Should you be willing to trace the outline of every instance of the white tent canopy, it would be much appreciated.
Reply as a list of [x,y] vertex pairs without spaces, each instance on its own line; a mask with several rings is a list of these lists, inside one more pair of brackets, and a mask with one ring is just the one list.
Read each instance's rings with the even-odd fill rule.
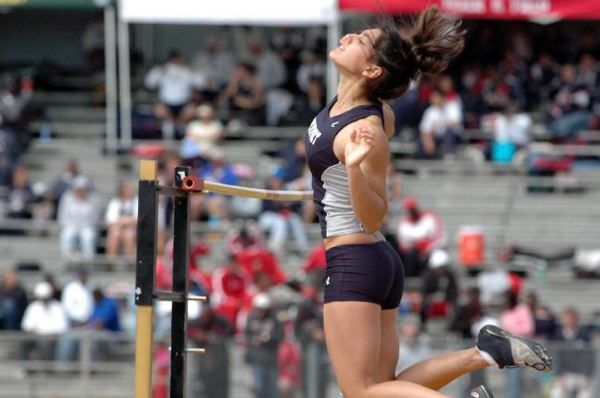
[[[119,25],[118,34],[119,59],[120,123],[121,137],[120,144],[121,148],[129,148],[131,144],[131,101],[128,23],[232,25],[292,26],[328,25],[328,48],[336,47],[340,32],[338,4],[337,0],[177,0],[119,0]],[[337,75],[334,66],[329,61],[327,84],[328,97],[332,96],[337,84]]]
[[296,1],[274,0],[193,0],[121,0],[120,13],[121,20],[130,23],[165,23],[182,24],[189,23],[216,24],[277,25],[304,25],[327,24],[335,20],[337,8],[337,0],[304,0]]

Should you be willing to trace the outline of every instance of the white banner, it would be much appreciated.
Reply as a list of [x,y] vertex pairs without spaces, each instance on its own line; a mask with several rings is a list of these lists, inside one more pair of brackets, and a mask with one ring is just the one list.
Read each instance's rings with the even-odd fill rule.
[[336,18],[337,0],[120,0],[120,19],[126,22],[141,23],[205,24],[250,25],[305,25],[328,24]]

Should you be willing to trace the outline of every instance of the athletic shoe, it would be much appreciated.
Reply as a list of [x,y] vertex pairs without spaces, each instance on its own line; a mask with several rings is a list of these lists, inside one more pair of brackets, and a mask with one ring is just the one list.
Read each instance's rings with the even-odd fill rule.
[[469,395],[470,398],[493,398],[493,395],[487,391],[485,387],[482,385],[472,390],[471,391]]
[[476,345],[479,350],[487,359],[491,358],[500,368],[526,366],[531,367],[537,370],[548,372],[552,369],[552,359],[541,344],[528,339],[513,335],[493,325],[486,325],[480,330],[477,340]]

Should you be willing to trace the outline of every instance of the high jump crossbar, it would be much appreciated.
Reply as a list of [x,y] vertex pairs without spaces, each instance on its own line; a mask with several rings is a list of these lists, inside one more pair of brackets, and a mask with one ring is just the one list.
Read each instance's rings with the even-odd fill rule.
[[[201,354],[205,352],[205,348],[186,347],[187,301],[207,301],[207,296],[192,295],[188,293],[188,265],[190,217],[189,199],[191,194],[212,193],[268,200],[285,201],[297,201],[310,200],[313,196],[311,191],[282,191],[261,189],[223,184],[207,181],[197,177],[190,176],[191,169],[187,167],[176,167],[174,186],[159,186],[157,171],[157,161],[144,160],[140,161],[140,174],[138,192],[137,248],[135,293],[136,315],[135,371],[135,398],[152,398],[153,305],[154,301],[172,301],[171,326],[170,398],[181,398],[185,397],[185,354]],[[173,291],[156,291],[154,286],[158,227],[158,213],[159,195],[169,196],[173,198]]]

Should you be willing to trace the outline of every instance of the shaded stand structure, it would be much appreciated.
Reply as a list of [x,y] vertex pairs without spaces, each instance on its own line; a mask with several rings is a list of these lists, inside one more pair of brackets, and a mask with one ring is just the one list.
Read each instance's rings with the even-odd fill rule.
[[[155,300],[172,301],[170,359],[170,398],[185,398],[185,385],[186,354],[203,354],[204,348],[186,348],[187,302],[191,300],[206,301],[206,296],[189,295],[188,290],[188,258],[190,235],[190,195],[211,192],[219,194],[250,197],[261,199],[291,201],[312,200],[312,191],[275,191],[233,186],[206,181],[190,175],[190,167],[175,167],[174,186],[159,186],[157,171],[157,161],[143,159],[140,163],[140,174],[138,192],[138,213],[135,293],[136,315],[135,372],[135,398],[152,398],[152,362],[154,321],[153,320],[153,304]],[[155,270],[157,247],[159,195],[171,196],[174,201],[173,228],[173,260],[172,291],[155,291]]]

